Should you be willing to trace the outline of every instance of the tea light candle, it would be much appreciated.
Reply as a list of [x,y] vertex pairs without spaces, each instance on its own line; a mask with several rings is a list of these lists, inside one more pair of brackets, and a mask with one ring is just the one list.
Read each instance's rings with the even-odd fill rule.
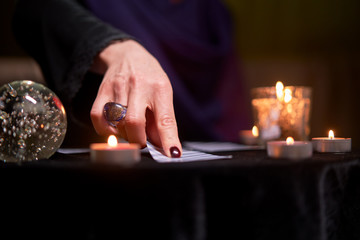
[[310,142],[306,141],[294,141],[293,137],[289,137],[284,141],[271,141],[267,142],[267,153],[269,157],[274,158],[285,158],[293,160],[299,160],[309,158],[312,156],[312,145]]
[[246,145],[254,145],[258,144],[258,138],[259,134],[258,129],[256,126],[253,126],[252,130],[244,130],[240,131],[240,142]]
[[113,164],[124,166],[130,166],[140,161],[140,152],[138,144],[120,143],[117,142],[117,138],[112,134],[108,139],[108,143],[95,143],[90,145],[90,155],[91,161],[98,163]]
[[335,138],[334,134],[335,133],[331,130],[330,129],[328,138],[325,137],[313,138],[312,139],[313,146],[315,151],[320,152],[350,152],[351,150],[351,138]]

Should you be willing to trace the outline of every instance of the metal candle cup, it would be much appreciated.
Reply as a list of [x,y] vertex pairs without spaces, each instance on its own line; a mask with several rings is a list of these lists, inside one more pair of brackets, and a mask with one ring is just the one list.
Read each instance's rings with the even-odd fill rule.
[[294,142],[290,144],[285,141],[271,141],[267,142],[267,153],[269,157],[274,158],[284,158],[292,160],[300,160],[312,157],[313,150],[312,145],[309,141],[294,141]]
[[95,143],[90,145],[90,157],[92,162],[106,164],[112,164],[126,167],[131,166],[140,161],[141,157],[140,156],[140,150],[139,145],[135,144],[123,143],[116,143],[112,145],[108,143]]
[[258,130],[256,126],[255,126],[251,129],[253,130],[241,130],[239,133],[240,141],[242,144],[249,145],[257,145],[258,143]]
[[332,130],[330,130],[329,133],[329,137],[324,137],[312,138],[312,142],[314,150],[318,152],[350,152],[351,150],[351,138],[335,138],[334,134]]

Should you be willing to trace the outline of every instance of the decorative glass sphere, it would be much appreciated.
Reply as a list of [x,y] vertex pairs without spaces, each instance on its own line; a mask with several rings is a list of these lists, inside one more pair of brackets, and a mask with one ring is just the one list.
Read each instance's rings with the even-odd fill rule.
[[0,89],[0,160],[6,162],[22,162],[48,158],[54,154],[63,142],[66,133],[67,123],[65,110],[59,98],[49,89],[41,84],[26,80],[22,81],[16,81],[3,85]]

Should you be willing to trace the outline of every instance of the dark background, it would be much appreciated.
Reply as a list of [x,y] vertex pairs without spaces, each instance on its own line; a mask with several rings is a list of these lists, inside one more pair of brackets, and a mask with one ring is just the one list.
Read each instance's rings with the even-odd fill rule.
[[[326,136],[329,129],[333,129],[338,137],[351,137],[355,148],[360,148],[360,94],[359,90],[360,84],[360,1],[356,0],[337,1],[333,0],[254,0],[250,1],[240,0],[225,0],[232,14],[234,20],[235,40],[240,59],[239,64],[248,89],[261,86],[273,86],[278,79],[286,85],[304,85],[313,87],[313,94],[311,124],[311,137],[318,136]],[[14,40],[11,30],[11,19],[13,10],[14,0],[1,0],[0,6],[0,84],[14,80],[27,79],[44,82],[41,73],[36,63],[24,53]]]

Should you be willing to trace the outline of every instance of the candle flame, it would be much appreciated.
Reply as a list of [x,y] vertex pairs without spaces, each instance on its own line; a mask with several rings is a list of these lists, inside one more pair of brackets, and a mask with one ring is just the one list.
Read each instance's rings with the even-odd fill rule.
[[111,147],[115,147],[118,143],[117,139],[114,135],[110,135],[108,139],[108,145]]
[[252,133],[254,137],[258,137],[259,136],[259,132],[257,127],[255,126],[253,126],[252,131]]
[[291,101],[292,99],[292,93],[291,89],[285,89],[284,93],[285,93],[284,99],[285,103],[287,103]]
[[287,145],[293,145],[294,143],[294,139],[291,137],[287,137],[286,142]]
[[328,137],[329,135],[329,139],[334,139],[335,138],[333,130],[330,130],[329,133]]
[[276,91],[277,99],[282,100],[283,98],[283,97],[284,91],[283,93],[284,86],[282,82],[281,81],[277,81],[276,86]]

